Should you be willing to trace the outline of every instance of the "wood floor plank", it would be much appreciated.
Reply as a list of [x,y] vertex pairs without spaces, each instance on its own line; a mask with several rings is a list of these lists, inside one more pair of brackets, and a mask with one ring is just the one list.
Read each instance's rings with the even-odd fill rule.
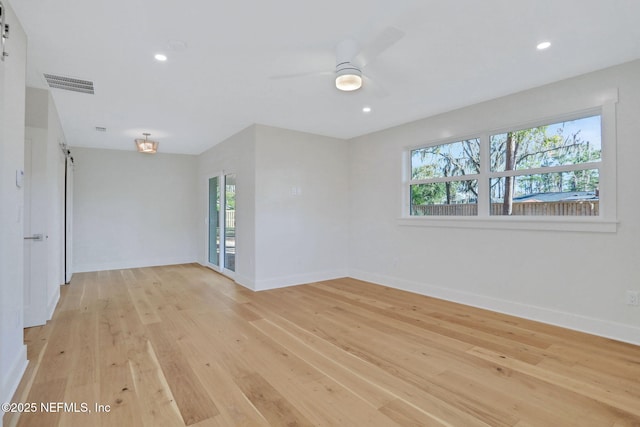
[[155,308],[150,302],[144,289],[131,286],[128,289],[137,313],[140,319],[143,324],[159,323],[161,320]]
[[17,425],[18,427],[47,426],[54,426],[58,425],[62,411],[55,405],[50,406],[49,403],[64,402],[64,397],[67,379],[65,378],[54,378],[47,381],[39,381],[31,390],[27,401],[22,403],[32,403],[36,405],[35,410],[21,413]]
[[143,425],[150,427],[168,427],[180,425],[184,423],[179,409],[150,343],[147,341],[145,351],[139,351],[129,362],[133,380],[133,388],[127,391],[134,392],[140,402],[140,414]]
[[138,402],[136,397],[127,392],[132,389],[134,385],[129,365],[128,350],[124,329],[117,310],[105,310],[101,315],[98,331],[100,346],[98,357],[97,373],[99,377],[99,399],[96,403],[103,405],[109,405],[110,409],[108,416],[108,425],[139,425],[141,422],[138,410]]
[[[532,348],[520,343],[514,345],[503,337],[495,336],[478,327],[478,325],[474,328],[449,321],[444,322],[436,316],[422,316],[418,314],[411,316],[400,314],[393,311],[387,311],[367,305],[358,301],[351,302],[354,306],[366,308],[374,313],[383,318],[391,318],[399,320],[409,324],[418,325],[422,328],[432,331],[442,336],[449,336],[465,343],[483,347],[493,348],[497,351],[500,351],[531,363],[536,363],[541,360],[541,356],[536,352],[536,348]],[[321,289],[316,289],[311,292],[318,293],[324,293]]]
[[454,425],[443,420],[425,416],[424,412],[420,411],[415,407],[410,405],[405,401],[401,400],[392,400],[380,408],[380,412],[384,414],[399,425],[403,426],[418,427],[428,426],[439,427],[453,427]]
[[613,346],[601,345],[597,347],[588,347],[581,343],[575,343],[570,341],[566,341],[561,343],[553,344],[550,348],[548,359],[568,362],[570,365],[580,364],[590,368],[596,371],[602,371],[602,367],[605,365],[609,368],[605,371],[611,375],[630,379],[640,384],[637,355],[629,354],[624,351],[635,347],[628,345],[621,346]]
[[45,326],[38,326],[25,329],[24,338],[25,345],[27,345],[27,356],[28,360],[33,360],[41,357],[41,353],[43,352],[43,347],[47,345],[49,339],[53,328],[49,328]]
[[155,354],[184,421],[185,425],[191,425],[211,417],[218,415],[219,411],[204,389],[199,380],[192,370],[177,346],[164,331],[164,325],[152,324],[147,327]]
[[348,278],[255,293],[200,265],[187,264],[74,274],[71,284],[61,288],[61,299],[49,324],[24,332],[30,364],[15,401],[79,403],[108,406],[109,411],[8,414],[3,418],[7,426],[141,426],[196,427],[285,425],[456,426],[640,426],[640,347],[536,322],[401,291]]
[[[609,406],[593,401],[587,397],[559,387],[548,387],[547,383],[540,379],[495,363],[482,364],[483,359],[479,359],[478,363],[470,364],[460,363],[455,365],[455,369],[446,374],[451,375],[458,375],[501,392],[501,404],[507,403],[513,413],[524,419],[537,419],[541,425],[584,426],[598,426],[607,425],[607,421],[613,414]],[[586,421],[584,417],[584,410],[586,408],[596,408]],[[443,381],[447,381],[446,376]]]
[[[220,411],[220,418],[224,425],[233,426],[260,427],[269,426],[268,422],[250,401],[246,397],[226,369],[217,362],[200,358],[203,362],[195,364],[194,371],[198,377]],[[219,391],[224,389],[224,394]]]
[[59,425],[67,427],[80,427],[97,424],[95,419],[100,416],[92,412],[95,411],[95,402],[99,402],[99,384],[96,383],[72,386],[68,382],[62,402],[73,403],[70,411],[64,411],[60,413]]
[[[222,358],[221,362],[234,378],[244,377],[258,371],[263,379],[281,396],[277,405],[287,404],[298,409],[295,417],[302,416],[300,423],[309,423],[313,425],[325,425],[332,420],[343,420],[345,424],[353,424],[354,417],[358,417],[364,421],[371,421],[373,425],[380,425],[383,419],[368,407],[362,411],[364,402],[356,401],[355,396],[345,395],[346,391],[338,384],[324,378],[313,366],[292,354],[266,334],[247,326],[239,327],[243,324],[233,320],[235,312],[217,313],[216,331],[210,331],[209,336],[215,340],[215,348],[225,354],[235,351],[238,356],[234,359]],[[198,313],[193,314],[198,330],[206,330],[209,325],[201,322],[204,317]],[[350,410],[345,412],[341,407],[335,405],[335,399],[339,399]],[[317,399],[318,392],[323,395],[324,399]],[[266,408],[252,402],[260,410]],[[237,383],[239,387],[243,387],[244,381]],[[269,419],[269,415],[263,413],[262,416]]]
[[[449,420],[453,425],[476,426],[488,426],[482,420],[470,417],[467,413],[436,397],[428,391],[404,381],[398,376],[370,363],[307,331],[298,325],[283,318],[275,316],[268,320],[287,333],[301,344],[316,352],[324,358],[331,362],[327,370],[331,376],[341,383],[352,384],[354,393],[366,399],[374,405],[381,403],[386,404],[390,396],[396,399],[406,401],[411,406],[419,410],[429,421],[426,425],[433,423],[447,423],[442,420]],[[374,387],[377,391],[377,396],[373,398],[368,395],[368,387]],[[358,379],[366,385],[358,385]]]
[[580,378],[572,378],[566,375],[550,371],[540,367],[527,364],[500,354],[484,349],[478,348],[474,348],[468,351],[468,352],[477,356],[500,364],[538,378],[556,386],[564,388],[584,395],[598,401],[627,412],[635,416],[640,417],[640,403],[638,399],[628,395],[620,394],[613,395],[609,390],[589,384]]
[[[340,404],[331,401],[331,412],[334,420],[337,419],[343,405],[349,408],[347,413],[343,413],[340,424],[352,424],[359,421],[364,423],[366,417],[358,415],[357,406],[365,403],[377,409],[384,415],[388,415],[382,408],[387,407],[392,415],[391,408],[396,407],[403,407],[403,413],[409,412],[414,420],[421,420],[422,425],[439,425],[440,421],[430,413],[418,410],[410,404],[406,403],[389,406],[391,402],[399,402],[398,396],[386,389],[381,387],[339,363],[339,359],[330,358],[315,351],[304,343],[269,321],[261,320],[252,323],[258,328],[281,343],[286,349],[307,362],[341,388],[352,395],[352,397],[340,397]],[[376,425],[384,421],[371,419],[365,424],[370,425]],[[353,401],[354,396],[362,402],[358,403]],[[346,405],[348,400],[355,402]],[[388,417],[393,421],[396,417]],[[353,419],[354,414],[357,418]]]
[[330,358],[306,345],[303,342],[279,327],[271,321],[262,319],[252,322],[254,326],[283,345],[286,350],[304,360],[318,371],[340,384],[346,389],[351,391],[355,395],[375,408],[379,408],[387,404],[396,398],[393,394],[387,393],[378,386],[355,374],[334,359]]
[[79,320],[71,311],[57,312],[56,322],[57,321],[66,325],[65,329],[60,328],[52,330],[47,342],[45,357],[41,360],[41,366],[34,382],[36,383],[47,382],[57,379],[66,378],[73,365],[75,356],[72,345],[79,324]]
[[235,382],[240,388],[249,400],[267,420],[271,425],[278,426],[312,426],[313,424],[308,420],[287,400],[258,373],[246,373],[235,378]]

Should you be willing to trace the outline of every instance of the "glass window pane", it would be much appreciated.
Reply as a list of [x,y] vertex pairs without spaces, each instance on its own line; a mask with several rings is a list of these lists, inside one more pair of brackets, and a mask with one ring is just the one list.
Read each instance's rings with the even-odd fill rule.
[[490,140],[491,160],[491,171],[519,170],[535,168],[596,162],[601,160],[601,115],[510,132],[491,136]]
[[411,198],[411,207],[410,211],[411,215],[420,216],[431,215],[460,216],[477,215],[477,180],[471,180],[467,181],[455,181],[438,183],[418,184],[410,186]]
[[411,179],[424,179],[475,174],[479,173],[479,138],[422,148],[411,151]]
[[219,219],[220,205],[220,192],[219,177],[209,178],[209,230],[208,259],[211,264],[218,266],[220,257],[220,223]]
[[225,227],[224,268],[235,272],[236,237],[235,205],[236,199],[236,178],[234,174],[225,175]]
[[[490,180],[491,196],[491,215],[514,215],[595,216],[599,215],[599,173],[597,169],[498,178]],[[511,193],[508,188],[512,188]]]

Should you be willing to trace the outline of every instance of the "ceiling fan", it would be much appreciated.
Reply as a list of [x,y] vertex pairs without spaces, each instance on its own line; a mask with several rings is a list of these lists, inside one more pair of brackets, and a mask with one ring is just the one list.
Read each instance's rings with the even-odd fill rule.
[[396,27],[386,27],[364,46],[360,46],[355,39],[345,39],[338,43],[335,50],[336,64],[334,71],[307,72],[292,74],[272,76],[271,79],[282,79],[334,74],[336,89],[347,92],[358,91],[364,84],[372,89],[376,95],[385,97],[388,93],[366,75],[366,67],[370,64],[380,55],[404,37],[405,33]]

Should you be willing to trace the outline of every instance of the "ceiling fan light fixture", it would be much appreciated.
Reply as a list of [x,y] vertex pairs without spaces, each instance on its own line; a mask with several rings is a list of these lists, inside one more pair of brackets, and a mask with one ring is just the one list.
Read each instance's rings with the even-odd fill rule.
[[146,137],[143,139],[135,139],[135,142],[138,152],[149,154],[154,154],[157,152],[158,144],[160,144],[156,141],[148,140],[148,136],[150,136],[150,133],[142,133]]
[[353,91],[361,88],[362,84],[362,79],[360,75],[354,74],[345,74],[336,77],[336,81],[335,81],[337,89],[344,91]]
[[362,86],[362,77],[360,69],[354,66],[350,63],[340,63],[336,68],[336,78],[335,80],[336,88],[342,91],[354,91],[360,89]]

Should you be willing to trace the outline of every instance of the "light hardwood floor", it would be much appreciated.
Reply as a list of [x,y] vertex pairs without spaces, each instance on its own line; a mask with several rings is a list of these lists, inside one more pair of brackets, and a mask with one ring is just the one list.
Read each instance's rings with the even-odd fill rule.
[[[258,293],[254,293],[197,264],[76,274],[64,288],[53,319],[46,326],[27,329],[25,337],[31,362],[16,397],[15,402],[48,402],[85,403],[92,413],[41,411],[5,416],[5,426],[106,426],[333,426],[640,426],[640,347],[349,279],[342,279]],[[95,413],[95,404],[110,405],[110,412]]]

